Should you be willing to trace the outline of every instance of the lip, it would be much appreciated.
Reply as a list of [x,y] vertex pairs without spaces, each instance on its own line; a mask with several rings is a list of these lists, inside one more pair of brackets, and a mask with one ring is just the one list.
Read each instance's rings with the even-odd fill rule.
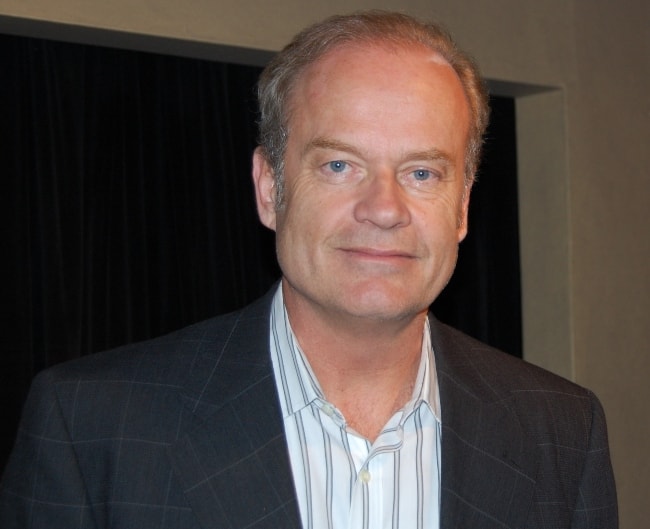
[[349,248],[342,248],[343,251],[352,256],[374,260],[409,259],[415,258],[414,254],[398,249],[386,249],[366,247],[351,247]]

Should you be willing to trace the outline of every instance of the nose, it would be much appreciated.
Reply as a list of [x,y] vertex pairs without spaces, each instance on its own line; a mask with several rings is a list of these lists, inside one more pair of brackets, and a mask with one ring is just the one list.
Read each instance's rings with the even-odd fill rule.
[[366,180],[359,190],[359,197],[354,210],[355,219],[359,222],[371,223],[382,229],[388,229],[408,225],[411,219],[409,210],[407,206],[405,192],[392,171],[385,171],[375,174]]

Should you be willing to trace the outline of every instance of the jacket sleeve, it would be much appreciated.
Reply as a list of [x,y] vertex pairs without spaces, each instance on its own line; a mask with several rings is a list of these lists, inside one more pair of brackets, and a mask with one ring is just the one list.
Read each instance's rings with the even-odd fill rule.
[[573,515],[572,529],[617,529],[618,523],[617,498],[614,477],[609,454],[607,431],[604,412],[600,403],[594,395],[592,395],[592,417],[589,447],[586,456],[580,481],[577,500]]
[[17,437],[0,485],[0,526],[4,529],[67,529],[71,527],[90,529],[95,527],[82,475],[80,471],[73,444],[55,392],[55,383],[50,372],[46,371],[35,378],[26,403]]

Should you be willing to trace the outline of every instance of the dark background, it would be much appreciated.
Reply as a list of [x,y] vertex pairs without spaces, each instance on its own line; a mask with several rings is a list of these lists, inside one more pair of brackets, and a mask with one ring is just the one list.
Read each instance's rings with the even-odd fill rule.
[[[0,471],[13,442],[20,411],[33,375],[45,367],[78,356],[159,335],[198,320],[239,308],[266,291],[279,276],[273,248],[273,234],[257,222],[249,164],[256,137],[254,85],[260,68],[0,35],[0,168],[2,225],[0,363]],[[435,314],[442,320],[515,355],[521,356],[521,332],[514,111],[513,99],[492,98],[492,124],[487,136],[485,158],[471,200],[468,238],[461,244],[458,270],[434,306]]]

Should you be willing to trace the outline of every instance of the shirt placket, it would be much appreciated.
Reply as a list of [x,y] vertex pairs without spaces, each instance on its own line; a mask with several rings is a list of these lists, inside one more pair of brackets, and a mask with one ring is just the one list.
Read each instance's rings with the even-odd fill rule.
[[356,479],[352,490],[348,523],[348,529],[378,529],[382,527],[390,527],[392,516],[385,516],[388,507],[392,508],[394,489],[394,461],[395,453],[400,449],[403,440],[401,424],[396,427],[384,430],[372,446],[364,439],[353,433],[348,432],[348,444],[357,469]]

